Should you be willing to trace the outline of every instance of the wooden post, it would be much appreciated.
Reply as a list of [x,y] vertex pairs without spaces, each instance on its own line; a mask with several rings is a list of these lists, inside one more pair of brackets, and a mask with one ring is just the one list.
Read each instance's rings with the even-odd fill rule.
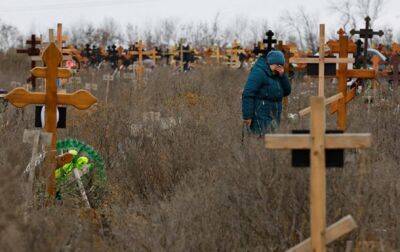
[[49,41],[50,43],[54,43],[55,41],[54,33],[54,29],[49,29]]
[[[5,99],[15,106],[21,108],[31,104],[45,104],[45,120],[44,131],[52,134],[51,151],[56,150],[57,130],[57,121],[56,117],[57,113],[57,105],[71,105],[82,110],[87,109],[97,102],[97,99],[88,92],[84,90],[80,90],[72,94],[63,94],[57,93],[57,87],[56,82],[57,78],[68,78],[72,75],[69,69],[59,68],[62,60],[62,54],[53,41],[46,49],[43,54],[43,60],[45,64],[45,67],[37,67],[31,70],[32,74],[36,77],[46,79],[46,93],[31,93],[22,88],[17,88],[13,90],[5,96]],[[48,192],[50,196],[55,196],[55,170],[51,171],[49,171]],[[50,159],[55,160],[55,157],[50,157]]]
[[[325,236],[326,222],[326,182],[325,159],[325,141],[324,137],[326,129],[325,120],[325,106],[323,97],[311,97],[311,137],[312,141],[311,148],[311,169],[310,198],[311,206],[310,210],[311,212],[311,235],[312,251],[318,251],[322,252],[326,251],[325,243],[326,244]],[[325,69],[320,68],[320,71]]]
[[91,207],[90,203],[87,196],[84,186],[81,180],[81,176],[82,176],[81,172],[77,169],[75,168],[73,171],[74,175],[76,180],[82,197],[86,205],[86,207],[90,209]]
[[323,97],[325,97],[324,86],[325,78],[324,74],[325,70],[324,58],[325,52],[325,26],[324,24],[320,24],[319,33],[319,73],[318,92],[318,96]]
[[[347,81],[346,72],[349,64],[344,63],[340,63],[337,72],[338,83],[339,93],[343,93],[343,98],[339,99],[338,104],[338,112],[337,125],[338,129],[345,131],[347,123],[347,110],[346,106],[347,88]],[[340,29],[338,33],[339,35],[339,58],[348,58],[348,37],[344,35],[344,30]]]

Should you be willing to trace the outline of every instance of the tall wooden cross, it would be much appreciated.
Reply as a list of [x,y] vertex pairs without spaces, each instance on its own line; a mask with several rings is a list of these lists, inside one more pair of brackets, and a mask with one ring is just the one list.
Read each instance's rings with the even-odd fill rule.
[[[36,46],[41,44],[41,40],[36,38],[36,36],[37,35],[33,34],[31,35],[31,39],[26,41],[26,44],[30,45],[30,47],[26,49],[17,49],[17,53],[25,53],[29,55],[30,57],[35,56],[39,56],[40,54],[40,49],[36,47]],[[31,79],[30,77],[33,92],[36,88],[36,77],[32,75],[31,74]],[[32,69],[36,67],[36,61],[33,59],[31,59],[31,67]]]
[[[356,227],[354,220],[350,219],[345,227],[352,226],[352,228],[343,228],[343,225],[334,224],[334,229],[330,231],[326,229],[326,168],[325,153],[326,149],[343,149],[366,148],[370,147],[372,142],[370,134],[332,134],[326,135],[325,104],[325,97],[310,97],[311,107],[311,117],[310,134],[289,135],[283,134],[267,134],[265,137],[265,144],[267,149],[310,149],[311,170],[310,185],[310,206],[311,228],[311,241],[306,241],[288,251],[302,251],[325,252],[327,244],[332,241],[332,232],[338,238]],[[328,237],[328,231],[330,232]]]
[[266,46],[264,53],[267,54],[273,49],[273,44],[276,44],[277,42],[277,40],[273,38],[275,33],[270,30],[269,29],[266,33],[266,37],[267,38],[263,39],[263,42]]
[[[348,93],[347,86],[347,82],[348,78],[371,79],[375,78],[376,74],[374,70],[362,69],[348,69],[348,63],[340,63],[337,71],[336,72],[336,76],[338,80],[338,93],[342,93],[344,96],[337,101],[334,101],[331,105],[331,114],[338,112],[337,113],[337,128],[341,130],[345,131],[347,127],[347,103],[351,101],[356,96],[357,87],[353,87]],[[357,45],[352,42],[345,34],[345,30],[341,29],[338,31],[339,39],[340,40],[332,42],[328,44],[332,53],[337,53],[341,59],[347,59],[350,53],[356,53],[357,49]]]
[[[19,109],[31,104],[44,104],[45,108],[45,120],[44,131],[52,134],[51,150],[56,150],[57,130],[57,105],[71,105],[78,109],[82,110],[87,109],[97,102],[97,99],[88,92],[83,90],[80,90],[71,94],[63,94],[57,93],[57,87],[56,83],[58,78],[62,79],[71,78],[71,70],[59,67],[62,61],[62,54],[53,41],[45,50],[42,57],[46,67],[37,67],[31,70],[32,74],[36,77],[46,79],[46,93],[34,92],[29,92],[22,88],[17,88],[13,90],[4,98]],[[50,196],[55,196],[55,178],[54,174],[55,170],[52,170],[48,181],[48,192]]]
[[393,54],[390,59],[390,63],[392,70],[392,74],[388,76],[387,80],[392,82],[393,89],[396,91],[398,88],[400,76],[399,70],[400,64],[400,56],[396,54]]
[[290,59],[290,63],[300,63],[311,64],[309,63],[319,64],[319,73],[318,92],[318,96],[325,97],[324,86],[325,88],[325,63],[346,63],[344,64],[350,63],[354,63],[354,59],[342,58],[325,58],[325,26],[324,24],[320,24],[319,39],[319,58],[292,58]]
[[374,35],[383,36],[384,34],[385,33],[381,30],[377,31],[377,32],[370,28],[370,22],[371,20],[369,16],[368,15],[365,19],[365,28],[358,31],[357,31],[354,29],[351,30],[350,33],[352,35],[358,34],[360,38],[364,38],[364,42],[363,59],[363,65],[364,69],[367,69],[368,49],[368,39],[374,38],[373,37]]

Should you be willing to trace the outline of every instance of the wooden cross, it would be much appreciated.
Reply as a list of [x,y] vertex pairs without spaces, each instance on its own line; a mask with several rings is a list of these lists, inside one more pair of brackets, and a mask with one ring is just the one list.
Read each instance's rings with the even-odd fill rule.
[[68,39],[68,37],[64,35],[63,34],[62,24],[60,23],[58,23],[57,26],[57,40],[56,40],[58,48],[61,50],[63,49],[63,45]]
[[137,55],[138,57],[137,65],[135,69],[136,75],[138,81],[141,80],[144,72],[143,59],[144,56],[148,56],[151,57],[154,62],[155,63],[156,63],[157,55],[157,51],[154,49],[153,49],[149,51],[144,51],[144,46],[142,40],[140,40],[135,47],[137,49],[129,53],[132,55]]
[[[56,150],[57,130],[57,105],[71,105],[81,110],[87,109],[97,102],[97,99],[88,92],[83,90],[80,90],[71,94],[63,94],[57,93],[57,87],[56,83],[58,78],[64,79],[72,77],[69,69],[59,68],[62,61],[62,54],[53,41],[45,50],[42,57],[46,67],[37,67],[31,70],[32,74],[36,77],[46,79],[46,93],[35,92],[31,93],[22,88],[17,88],[13,90],[4,98],[19,109],[31,104],[45,104],[45,122],[44,131],[52,134],[51,150]],[[55,196],[55,178],[54,174],[55,170],[52,170],[48,181],[48,192],[50,196]]]
[[228,63],[227,64],[231,66],[236,66],[239,64],[240,64],[239,54],[246,52],[242,49],[241,49],[239,44],[237,40],[234,40],[233,44],[231,49],[227,49],[226,52],[229,56],[230,54],[230,59]]
[[269,31],[266,34],[266,36],[267,38],[263,40],[263,43],[267,45],[266,46],[264,53],[267,54],[273,49],[273,46],[272,45],[277,43],[277,40],[275,39],[273,39],[274,34],[271,30],[267,30]]
[[[307,251],[322,252],[326,251],[326,246],[331,240],[328,239],[328,231],[326,229],[326,168],[325,153],[326,149],[343,149],[366,148],[371,146],[371,134],[332,134],[326,135],[325,104],[325,97],[311,97],[311,117],[310,134],[289,135],[283,134],[267,134],[265,137],[265,144],[267,149],[310,149],[311,170],[310,185],[310,205],[311,227],[311,246],[305,249],[288,250],[291,251]],[[340,225],[336,225],[330,232],[340,236],[352,230],[344,229]]]
[[[39,56],[40,54],[40,49],[35,46],[42,44],[40,38],[38,41],[35,34],[31,34],[31,39],[26,41],[26,44],[30,45],[30,48],[24,49],[17,49],[17,53],[25,53],[29,55],[30,57],[35,56]],[[32,74],[31,76],[31,80],[32,88],[33,92],[36,88],[36,76],[35,78]],[[31,60],[31,67],[32,69],[36,67],[36,61],[32,59]]]
[[338,58],[325,58],[325,26],[324,24],[320,24],[319,43],[319,58],[292,58],[290,59],[290,63],[303,63],[308,64],[310,63],[319,64],[319,73],[318,92],[318,96],[325,97],[324,87],[325,83],[325,63],[354,63],[354,59],[342,58],[336,59]]
[[215,45],[212,50],[212,53],[211,58],[216,58],[217,62],[217,64],[220,64],[221,55],[220,48],[218,45]]
[[[333,101],[331,105],[331,114],[338,112],[337,113],[337,128],[341,130],[345,131],[347,127],[347,103],[351,101],[356,95],[357,87],[353,87],[348,93],[347,86],[347,82],[348,78],[371,79],[375,78],[376,74],[374,70],[360,69],[348,69],[348,63],[339,63],[339,67],[336,72],[336,76],[338,80],[338,93],[342,93],[343,97],[336,101]],[[337,53],[341,59],[347,59],[350,53],[356,53],[357,49],[357,45],[352,42],[345,34],[345,30],[341,29],[338,32],[339,40],[328,44],[332,53]]]
[[387,81],[392,81],[392,85],[394,90],[397,90],[399,84],[399,80],[400,76],[399,77],[400,56],[396,54],[395,54],[391,56],[390,60],[390,64],[392,68],[392,75],[389,75],[387,79],[389,80]]
[[368,39],[374,38],[373,37],[374,35],[383,36],[384,34],[385,33],[381,30],[380,30],[377,32],[370,28],[370,22],[371,20],[369,16],[368,15],[365,19],[365,28],[358,31],[357,31],[354,29],[353,28],[350,32],[351,35],[359,34],[360,38],[364,38],[363,63],[364,70],[365,69],[367,69],[368,49]]

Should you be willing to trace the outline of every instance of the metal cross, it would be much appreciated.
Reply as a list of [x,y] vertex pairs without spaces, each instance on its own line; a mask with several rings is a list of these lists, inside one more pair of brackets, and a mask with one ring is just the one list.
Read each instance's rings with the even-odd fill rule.
[[370,28],[370,22],[371,20],[369,16],[368,15],[365,19],[366,25],[365,24],[365,29],[361,29],[358,31],[357,31],[354,29],[353,28],[350,32],[351,35],[359,34],[360,38],[364,38],[364,51],[363,66],[366,70],[367,66],[368,50],[368,39],[371,39],[374,35],[383,36],[384,34],[385,33],[381,30],[380,30],[377,32]]
[[265,53],[266,54],[267,54],[273,49],[272,45],[277,43],[277,40],[273,38],[274,34],[271,30],[267,30],[269,31],[266,34],[266,36],[267,38],[263,40],[263,43],[266,44]]

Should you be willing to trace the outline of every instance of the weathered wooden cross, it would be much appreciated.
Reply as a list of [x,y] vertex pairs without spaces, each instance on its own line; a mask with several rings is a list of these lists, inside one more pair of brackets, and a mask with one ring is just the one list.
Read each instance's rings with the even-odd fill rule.
[[[376,75],[375,70],[361,69],[348,69],[348,64],[344,63],[339,63],[339,67],[336,72],[336,76],[338,80],[338,93],[342,93],[343,97],[336,101],[332,102],[331,107],[331,114],[337,113],[337,129],[345,131],[347,127],[347,104],[356,96],[357,86],[353,87],[348,93],[347,86],[347,82],[348,78],[369,79],[374,79]],[[338,30],[339,40],[332,42],[328,44],[332,53],[337,53],[341,59],[347,59],[350,53],[356,53],[357,45],[352,42],[345,34],[344,29]]]
[[381,30],[380,30],[377,32],[370,28],[370,22],[371,20],[369,16],[368,15],[365,19],[365,28],[358,31],[357,31],[354,29],[351,30],[350,33],[352,35],[358,34],[360,38],[364,38],[364,42],[363,59],[363,65],[364,69],[367,69],[368,57],[368,47],[369,45],[367,40],[373,38],[374,35],[383,36],[384,34],[385,33]]
[[[31,35],[31,39],[26,41],[26,44],[30,45],[30,47],[26,49],[17,49],[17,53],[25,53],[29,55],[31,57],[40,55],[40,49],[36,47],[36,46],[41,44],[41,40],[36,38],[36,36],[37,35],[33,34]],[[31,74],[30,82],[31,80],[32,90],[35,91],[36,87],[36,77],[32,75]],[[32,69],[36,67],[36,61],[33,59],[31,59],[31,67]]]
[[287,251],[305,251],[322,252],[326,251],[326,245],[354,229],[356,226],[355,222],[351,216],[345,218],[330,227],[326,230],[326,172],[325,149],[343,149],[366,148],[371,146],[371,134],[332,134],[326,135],[325,104],[325,97],[311,97],[311,117],[310,134],[289,135],[283,134],[267,134],[265,137],[265,144],[267,149],[310,149],[311,170],[310,185],[310,206],[311,228],[311,240],[308,240]]
[[[45,104],[45,120],[44,131],[52,134],[51,150],[56,150],[57,130],[57,105],[71,105],[81,110],[87,109],[97,102],[97,99],[88,92],[83,90],[80,90],[72,94],[63,94],[57,93],[57,87],[56,83],[58,78],[64,79],[72,77],[69,69],[59,68],[62,61],[62,54],[53,41],[45,50],[42,57],[46,67],[37,67],[31,70],[32,74],[36,77],[46,79],[46,92],[44,93],[35,92],[31,93],[22,88],[17,88],[13,90],[4,98],[19,109],[31,104]],[[50,171],[50,175],[48,181],[47,190],[50,196],[55,196],[55,166],[53,170]],[[55,160],[55,156],[50,158]]]
[[324,24],[320,24],[319,39],[319,58],[292,58],[290,59],[290,63],[300,63],[311,64],[309,63],[319,64],[319,73],[318,92],[318,96],[325,97],[324,86],[325,88],[325,63],[343,63],[345,64],[350,63],[354,63],[354,59],[342,58],[325,58],[325,26]]

